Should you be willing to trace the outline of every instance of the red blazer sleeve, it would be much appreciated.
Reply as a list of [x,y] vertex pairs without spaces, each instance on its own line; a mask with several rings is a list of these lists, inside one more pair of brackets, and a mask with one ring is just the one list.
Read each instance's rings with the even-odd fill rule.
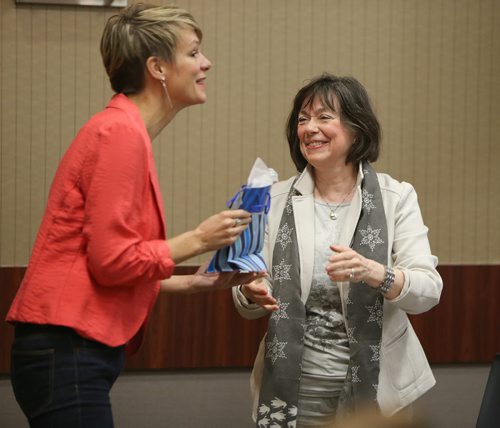
[[98,283],[103,286],[124,285],[135,285],[147,283],[168,277],[172,274],[174,263],[170,256],[170,252],[165,239],[150,239],[151,224],[162,225],[164,220],[160,217],[158,209],[152,209],[155,197],[150,177],[151,170],[150,142],[138,128],[131,122],[121,120],[114,123],[100,125],[98,129],[89,131],[90,135],[83,133],[81,137],[93,142],[83,168],[83,188],[86,193],[85,222],[84,231],[89,270]]

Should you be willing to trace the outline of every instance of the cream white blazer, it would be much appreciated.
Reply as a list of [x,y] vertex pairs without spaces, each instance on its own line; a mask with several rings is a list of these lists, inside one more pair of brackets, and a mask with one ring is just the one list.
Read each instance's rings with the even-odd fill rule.
[[[410,184],[397,181],[386,174],[378,174],[388,228],[388,261],[404,273],[405,281],[401,294],[396,299],[384,301],[384,310],[379,381],[377,399],[383,414],[391,415],[409,405],[432,387],[436,382],[422,348],[406,314],[418,314],[429,310],[439,302],[443,282],[436,269],[437,257],[431,254],[428,238],[428,228],[424,225],[415,190]],[[294,186],[302,194],[292,198],[299,252],[302,299],[305,304],[310,291],[314,261],[314,182],[310,170],[306,167]],[[295,177],[275,184],[271,191],[271,205],[264,249],[264,256],[269,270],[272,264],[273,250],[282,214],[290,188]],[[339,244],[349,247],[361,210],[362,202],[360,184],[363,178],[363,170],[359,168],[357,189],[351,203]],[[265,347],[263,338],[259,347],[250,382],[253,399],[253,415],[255,419],[261,380]],[[238,312],[247,319],[256,319],[268,313],[256,304],[250,304],[236,286],[233,290],[233,299]],[[339,284],[344,313],[349,282]]]

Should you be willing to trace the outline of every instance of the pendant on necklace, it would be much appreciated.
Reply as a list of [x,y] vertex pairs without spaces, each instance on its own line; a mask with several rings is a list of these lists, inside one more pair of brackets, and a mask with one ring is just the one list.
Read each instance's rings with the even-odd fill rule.
[[331,220],[336,220],[337,218],[337,216],[335,212],[331,211],[330,210],[329,216]]

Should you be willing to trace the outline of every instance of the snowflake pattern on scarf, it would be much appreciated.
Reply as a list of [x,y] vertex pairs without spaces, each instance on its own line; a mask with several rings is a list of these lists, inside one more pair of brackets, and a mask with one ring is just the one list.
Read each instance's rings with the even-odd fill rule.
[[278,230],[276,241],[276,242],[280,244],[284,251],[288,244],[292,243],[291,235],[293,232],[293,228],[289,228],[288,224],[286,222],[282,227],[282,228]]
[[352,381],[353,383],[357,383],[361,382],[361,380],[358,375],[358,372],[360,368],[360,366],[352,366]]
[[380,302],[380,300],[377,300],[373,306],[366,306],[366,308],[369,312],[370,314],[368,319],[367,322],[377,322],[380,328],[381,326],[382,328],[383,316],[383,303]]
[[289,303],[282,302],[280,298],[278,296],[277,300],[278,310],[274,311],[271,316],[271,319],[276,322],[276,325],[278,323],[280,319],[290,319],[286,310],[289,305]]
[[372,357],[370,361],[380,361],[380,344],[378,345],[370,345],[370,347],[373,353]]
[[370,214],[371,210],[376,208],[376,207],[373,202],[374,195],[369,193],[366,189],[362,189],[362,207]]
[[354,336],[354,334],[356,327],[348,327],[347,330],[347,334],[349,343],[358,343],[358,342]]
[[367,229],[361,230],[360,231],[361,234],[363,238],[362,239],[360,243],[360,245],[368,245],[370,248],[372,252],[377,245],[381,244],[385,243],[384,242],[379,236],[381,229],[374,229],[369,225],[368,224]]
[[287,357],[283,349],[286,347],[287,342],[280,342],[276,334],[271,342],[266,343],[267,350],[266,354],[266,358],[271,358],[273,366],[278,358],[282,358],[286,359]]
[[289,272],[292,265],[289,265],[285,264],[285,260],[284,259],[278,264],[280,265],[273,266],[273,270],[274,270],[273,274],[274,280],[277,280],[281,282],[283,280],[290,280],[291,278]]

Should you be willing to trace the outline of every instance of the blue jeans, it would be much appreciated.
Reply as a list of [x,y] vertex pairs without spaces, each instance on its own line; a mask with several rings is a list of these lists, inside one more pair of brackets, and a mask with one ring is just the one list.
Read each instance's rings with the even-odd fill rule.
[[80,337],[74,330],[64,327],[18,323],[15,328],[15,337],[11,352],[11,381],[16,399],[29,421],[32,428],[62,427],[81,428],[113,428],[113,421],[109,396],[110,389],[123,368],[125,356],[123,346],[112,348],[100,343]]

